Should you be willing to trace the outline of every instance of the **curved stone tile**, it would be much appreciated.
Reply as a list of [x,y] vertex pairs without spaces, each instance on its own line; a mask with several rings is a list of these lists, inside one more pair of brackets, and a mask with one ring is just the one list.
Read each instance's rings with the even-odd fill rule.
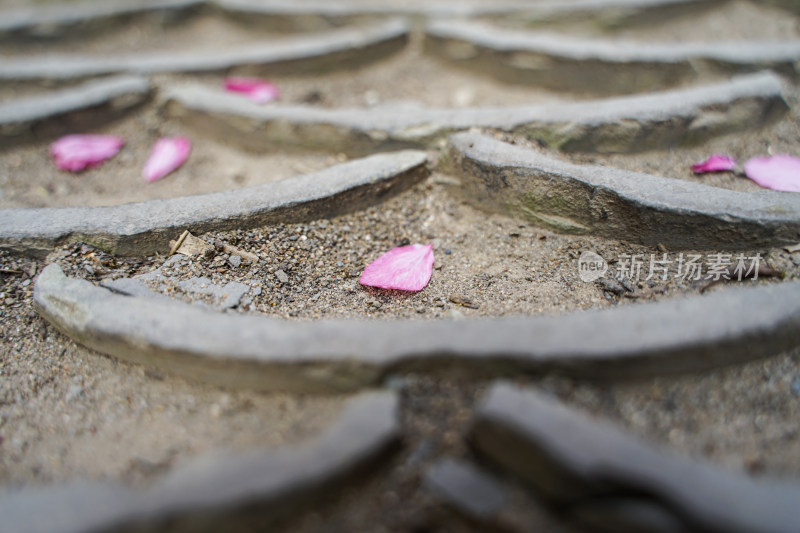
[[780,42],[730,42],[694,43],[690,42],[658,43],[593,39],[506,29],[469,21],[438,21],[430,24],[426,31],[426,49],[459,65],[486,73],[510,83],[534,84],[551,89],[604,94],[641,92],[675,85],[701,76],[751,72],[768,68],[795,77],[800,63],[800,40]]
[[26,38],[63,36],[69,31],[83,35],[94,30],[110,31],[114,22],[138,23],[135,17],[151,14],[184,15],[199,11],[204,7],[215,8],[226,15],[239,16],[251,23],[256,16],[260,25],[279,31],[318,30],[380,17],[395,16],[450,17],[488,17],[535,23],[596,19],[604,25],[634,24],[641,21],[658,20],[695,12],[699,9],[724,4],[728,0],[582,0],[546,1],[531,5],[514,2],[473,3],[435,2],[421,5],[387,4],[367,4],[360,2],[297,2],[290,0],[151,0],[146,2],[131,0],[83,1],[31,7],[0,12],[0,38]]
[[[36,4],[25,8],[0,11],[0,38],[5,37],[13,38],[44,35],[50,38],[68,29],[83,32],[98,27],[109,29],[108,21],[119,20],[126,20],[130,23],[130,17],[150,12],[175,13],[187,11],[207,4],[206,0],[120,0],[108,1],[87,1],[66,2],[48,5]],[[96,22],[104,22],[101,26]]]
[[461,178],[461,194],[480,208],[508,212],[557,230],[575,233],[589,233],[652,245],[660,244],[679,249],[744,249],[793,243],[800,240],[800,194],[764,190],[750,193],[727,190],[689,181],[662,177],[601,166],[573,164],[552,158],[533,150],[505,143],[477,133],[464,133],[451,136],[448,162],[441,163]]
[[75,87],[54,91],[50,93],[0,102],[0,148],[42,135],[56,135],[79,131],[110,120],[146,101],[150,93],[150,83],[146,78],[131,76],[119,76],[94,81]]
[[310,106],[260,106],[239,97],[200,85],[185,85],[167,89],[163,97],[167,114],[200,131],[253,150],[263,150],[264,145],[320,149],[360,154],[389,148],[431,146],[450,132],[477,127],[497,128],[544,139],[553,147],[569,151],[620,152],[644,150],[678,143],[691,144],[717,135],[758,127],[781,116],[788,108],[783,98],[780,79],[772,73],[758,73],[735,78],[731,81],[672,91],[594,101],[507,108],[432,109],[408,106],[389,106],[367,109],[326,109]]
[[424,4],[396,4],[367,3],[350,1],[328,2],[323,0],[298,2],[290,0],[211,0],[227,13],[273,17],[296,28],[323,27],[331,24],[344,23],[366,16],[478,17],[490,17],[529,22],[553,21],[567,19],[580,19],[584,22],[588,19],[612,20],[618,23],[634,23],[640,20],[656,19],[663,22],[664,18],[696,12],[700,8],[723,4],[728,0],[578,0],[544,1],[532,3],[510,2],[440,2],[434,1]]
[[588,23],[597,28],[612,30],[644,24],[662,24],[673,18],[695,16],[702,16],[706,11],[726,5],[730,0],[572,0],[561,2],[545,1],[536,3],[524,9],[502,11],[498,10],[490,11],[490,6],[485,6],[484,11],[475,15],[513,27],[552,27],[558,24],[584,24]]
[[[0,39],[4,34],[15,37],[45,35],[49,37],[68,29],[84,31],[99,27],[94,22],[120,19],[129,21],[133,16],[151,13],[184,12],[212,5],[225,13],[249,16],[264,15],[289,25],[276,28],[281,30],[319,28],[348,23],[366,16],[483,17],[496,17],[534,23],[595,19],[617,25],[654,20],[663,21],[666,17],[692,14],[701,9],[725,4],[729,0],[581,0],[545,1],[529,4],[512,1],[487,3],[433,2],[421,5],[387,4],[368,4],[361,2],[343,2],[275,0],[150,0],[145,2],[131,0],[83,1],[8,10],[0,14]],[[793,10],[793,0],[769,0],[776,5]],[[317,22],[310,22],[308,18],[319,18]]]
[[663,452],[621,431],[573,410],[548,395],[502,383],[493,386],[477,412],[470,435],[476,448],[510,473],[524,479],[550,500],[566,506],[573,514],[587,516],[581,509],[595,505],[608,515],[619,510],[618,523],[661,525],[656,531],[691,531],[741,533],[794,533],[800,520],[800,484],[766,480],[755,480],[745,475],[732,473],[707,463]]
[[40,256],[64,242],[80,240],[120,255],[140,255],[168,249],[168,243],[186,229],[199,233],[218,230],[241,229],[268,224],[296,222],[351,212],[381,201],[412,186],[428,175],[426,153],[417,151],[405,151],[389,154],[380,154],[338,165],[321,171],[248,188],[201,195],[156,200],[105,207],[29,208],[0,209],[0,249]]
[[177,468],[145,490],[139,491],[108,483],[79,483],[42,489],[25,489],[0,498],[0,514],[3,518],[3,531],[9,533],[94,533],[128,531],[164,532],[169,531],[249,531],[270,526],[274,521],[307,509],[329,494],[336,494],[340,483],[365,475],[396,446],[401,431],[397,417],[398,401],[394,393],[363,393],[349,402],[335,424],[320,437],[305,445],[271,451],[255,451],[237,454],[220,454],[201,457]]
[[549,317],[520,317],[455,321],[357,321],[329,320],[307,323],[249,315],[219,314],[183,302],[122,296],[83,280],[67,278],[56,264],[46,267],[35,282],[34,300],[40,314],[73,339],[97,351],[226,387],[307,392],[350,390],[377,384],[392,373],[424,370],[471,369],[481,376],[553,370],[592,379],[612,379],[701,369],[772,355],[800,344],[800,283],[731,289],[702,296]]
[[344,28],[308,36],[291,37],[225,49],[173,51],[166,55],[164,51],[122,56],[54,55],[7,60],[0,63],[0,82],[12,80],[50,79],[61,80],[115,73],[169,73],[223,71],[231,69],[251,74],[263,71],[273,74],[284,72],[293,74],[328,71],[344,66],[350,68],[379,59],[402,49],[408,40],[409,26],[404,20],[395,19],[369,26]]

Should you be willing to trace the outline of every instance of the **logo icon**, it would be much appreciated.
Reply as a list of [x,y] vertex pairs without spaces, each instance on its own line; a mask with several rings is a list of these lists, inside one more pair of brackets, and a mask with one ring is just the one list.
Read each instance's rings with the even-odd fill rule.
[[600,255],[592,251],[583,251],[578,260],[578,270],[579,278],[584,282],[592,282],[604,276],[608,269],[608,264]]

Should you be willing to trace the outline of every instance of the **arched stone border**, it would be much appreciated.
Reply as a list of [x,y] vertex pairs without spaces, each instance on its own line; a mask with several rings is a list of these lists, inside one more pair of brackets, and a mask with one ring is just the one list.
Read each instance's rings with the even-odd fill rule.
[[477,410],[470,437],[477,449],[510,474],[522,478],[550,502],[558,505],[568,514],[602,530],[629,531],[699,531],[737,533],[795,533],[800,519],[800,483],[752,478],[726,471],[711,464],[663,452],[623,432],[571,409],[545,394],[500,382],[492,387]]
[[89,32],[100,27],[108,27],[110,22],[125,20],[130,21],[135,17],[143,14],[180,15],[200,8],[208,4],[207,0],[123,0],[119,1],[91,0],[59,3],[55,4],[33,4],[26,8],[12,9],[5,9],[0,12],[0,38],[29,38],[43,35],[51,38],[56,35],[60,36],[68,30],[72,31]]
[[137,74],[233,71],[244,74],[268,73],[272,75],[284,72],[296,74],[334,70],[346,63],[350,69],[383,58],[404,48],[409,37],[409,26],[404,20],[393,19],[378,24],[360,27],[349,27],[322,32],[309,36],[288,37],[226,49],[191,50],[166,54],[162,51],[122,56],[52,55],[7,60],[0,63],[0,82],[43,79],[58,80],[80,79],[93,76],[121,73]]
[[321,171],[248,188],[201,195],[157,200],[106,207],[31,208],[0,209],[0,248],[36,256],[44,256],[57,245],[74,240],[90,243],[116,254],[136,255],[168,250],[169,239],[176,239],[185,228],[200,233],[213,230],[242,229],[268,224],[298,222],[354,211],[379,202],[416,184],[428,175],[426,153],[416,151],[405,151],[389,154],[380,154],[338,165]]
[[556,1],[537,2],[524,9],[491,10],[491,6],[485,5],[473,16],[511,27],[544,28],[551,29],[556,25],[588,24],[595,28],[608,31],[640,25],[663,24],[674,18],[702,16],[706,12],[725,5],[730,0],[576,0],[560,2]]
[[363,393],[349,401],[333,426],[308,444],[271,451],[252,451],[235,454],[216,454],[198,458],[174,469],[145,490],[135,490],[116,484],[78,482],[61,486],[26,489],[0,497],[0,514],[3,518],[3,530],[9,532],[44,533],[115,533],[121,531],[214,531],[269,530],[275,521],[310,508],[326,496],[335,495],[341,482],[364,477],[399,444],[400,428],[397,416],[398,400],[392,392]]
[[660,244],[679,249],[744,249],[795,243],[800,239],[800,195],[767,190],[749,193],[733,191],[688,181],[592,165],[578,165],[555,159],[533,150],[502,142],[478,133],[461,133],[450,137],[450,152],[441,165],[461,179],[460,193],[479,208],[506,212],[561,231],[599,235],[652,245]]
[[[223,14],[252,21],[253,17],[271,30],[283,31],[316,30],[349,24],[365,19],[390,16],[431,17],[488,17],[535,23],[593,19],[605,25],[627,24],[655,19],[661,21],[666,17],[686,15],[706,8],[725,4],[728,0],[554,0],[527,5],[516,2],[468,3],[438,3],[434,1],[424,5],[404,5],[396,6],[368,5],[356,2],[295,2],[291,0],[162,0],[144,2],[133,0],[117,0],[113,2],[101,1],[86,1],[5,11],[0,18],[0,37],[23,38],[60,35],[67,30],[91,31],[96,28],[106,28],[110,22],[122,20],[135,21],[135,17],[157,13],[177,16],[206,9],[217,9]],[[771,0],[777,4],[782,0]],[[784,0],[788,5],[792,0]]]
[[489,2],[439,3],[435,1],[422,5],[370,5],[354,2],[295,2],[287,0],[213,0],[225,13],[240,16],[261,16],[258,20],[277,28],[276,20],[295,29],[321,28],[349,23],[370,17],[401,16],[429,18],[461,17],[486,18],[532,24],[543,23],[566,22],[577,20],[594,22],[606,26],[633,24],[655,20],[662,22],[670,17],[682,16],[723,4],[729,0],[582,0],[544,1],[526,4],[518,2]]
[[57,264],[46,267],[35,281],[34,301],[39,313],[64,333],[85,346],[122,359],[146,364],[190,378],[226,387],[301,392],[347,391],[375,385],[393,373],[414,370],[471,369],[483,376],[554,371],[591,379],[615,379],[696,370],[777,354],[800,344],[800,282],[732,289],[701,296],[556,316],[448,321],[361,321],[329,320],[307,323],[248,315],[215,313],[183,302],[118,295],[84,280],[67,278]]
[[426,30],[426,50],[457,65],[488,74],[510,83],[523,83],[559,90],[587,93],[616,94],[642,92],[672,86],[702,77],[751,72],[769,68],[797,78],[800,53],[800,40],[781,42],[730,42],[698,43],[684,42],[652,44],[640,42],[582,38],[509,29],[471,21],[438,21],[430,23]]
[[116,76],[92,81],[76,87],[72,87],[34,96],[4,101],[0,103],[0,149],[38,137],[62,134],[70,131],[80,131],[112,120],[145,102],[151,91],[149,80],[143,77],[129,76]]
[[184,85],[166,89],[162,97],[167,115],[199,131],[252,150],[263,150],[265,145],[291,149],[303,148],[345,152],[359,155],[376,151],[404,147],[431,147],[451,132],[477,127],[497,128],[543,139],[552,147],[567,151],[632,152],[678,144],[693,144],[714,136],[759,127],[782,116],[788,108],[783,98],[780,78],[766,72],[738,77],[726,82],[658,93],[580,102],[508,108],[434,109],[416,107],[384,107],[368,109],[324,109],[308,106],[260,106],[235,96],[200,85]]

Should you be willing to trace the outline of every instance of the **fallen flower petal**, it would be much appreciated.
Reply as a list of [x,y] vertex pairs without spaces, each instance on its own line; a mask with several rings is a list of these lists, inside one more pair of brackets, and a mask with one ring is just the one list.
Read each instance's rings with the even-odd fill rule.
[[793,192],[800,192],[800,158],[788,155],[776,155],[772,157],[756,157],[749,160],[744,164],[744,170],[747,177],[764,187],[780,191]]
[[252,100],[260,104],[266,103],[276,99],[280,96],[280,90],[278,86],[268,81],[252,78],[248,78],[230,77],[225,80],[224,86],[226,90],[244,94]]
[[706,160],[704,162],[692,165],[691,169],[694,173],[699,174],[705,173],[727,171],[734,170],[737,163],[735,159],[729,156],[720,154],[713,154]]
[[366,267],[360,279],[362,285],[391,289],[410,291],[421,291],[428,283],[432,274],[434,260],[433,245],[412,244],[407,246],[397,247],[383,254]]
[[116,136],[108,135],[84,134],[74,134],[65,136],[52,143],[50,150],[58,169],[76,172],[89,167],[97,166],[116,155],[125,143],[124,139]]
[[186,137],[176,137],[174,138],[164,138],[160,139],[156,142],[146,163],[143,170],[143,176],[147,181],[152,182],[164,177],[178,168],[186,161],[191,150],[191,143]]

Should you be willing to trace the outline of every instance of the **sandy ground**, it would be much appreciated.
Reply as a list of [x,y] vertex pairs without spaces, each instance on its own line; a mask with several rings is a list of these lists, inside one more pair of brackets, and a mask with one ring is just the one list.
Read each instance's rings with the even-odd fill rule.
[[[202,274],[219,283],[235,279],[261,288],[261,293],[230,312],[277,316],[297,320],[339,317],[450,319],[517,314],[556,314],[580,309],[640,304],[649,300],[699,293],[703,284],[666,281],[640,282],[627,297],[577,279],[576,261],[582,250],[591,249],[612,260],[623,254],[664,253],[660,250],[602,239],[558,235],[500,215],[485,215],[448,195],[445,176],[435,173],[428,181],[382,205],[331,220],[201,236],[209,241],[222,240],[261,257],[259,267],[234,266],[226,253],[206,259],[186,259],[172,272],[171,283]],[[272,447],[297,443],[314,435],[333,419],[344,398],[222,391],[114,360],[76,345],[37,316],[31,301],[32,282],[45,263],[0,253],[0,491],[82,478],[113,479],[138,484],[199,453],[225,448]],[[551,376],[518,380],[545,388],[602,419],[611,420],[650,441],[749,474],[797,479],[800,472],[800,354],[793,353],[740,366],[693,375],[600,385]],[[129,143],[117,157],[99,168],[75,176],[54,170],[44,142],[0,153],[0,207],[25,206],[100,205],[205,192],[251,185],[323,168],[343,159],[336,154],[250,154],[198,137],[188,165],[159,183],[145,184],[138,173],[151,143],[160,136],[184,133],[149,108],[101,131],[123,134]],[[293,531],[319,531],[322,523],[350,531],[374,523],[373,531],[470,530],[440,511],[420,485],[420,473],[439,456],[467,454],[462,438],[469,421],[470,408],[487,384],[481,380],[461,378],[456,369],[442,376],[406,375],[393,382],[402,392],[402,417],[407,436],[403,453],[365,485],[342,489],[340,496],[286,526]],[[298,102],[317,90],[323,106],[347,106],[408,99],[428,105],[457,105],[471,99],[469,105],[508,105],[559,99],[564,96],[501,85],[461,71],[445,69],[411,50],[357,73],[315,78],[280,79],[285,101]],[[693,177],[687,167],[713,152],[726,152],[743,160],[762,153],[796,152],[798,142],[797,91],[786,93],[795,110],[784,120],[761,131],[715,140],[701,147],[616,156],[559,155],[571,161],[600,163],[747,191],[757,190],[751,182],[732,175]],[[412,295],[364,288],[356,282],[364,266],[390,247],[409,242],[434,242],[437,264],[429,287]],[[674,22],[652,34],[635,30],[624,36],[654,37],[673,32],[695,36],[703,24],[740,37],[797,36],[797,20],[737,2],[709,19]],[[51,255],[72,275],[96,281],[146,272],[160,266],[166,257],[115,258],[78,243]],[[800,253],[762,249],[768,263],[792,279],[799,275]],[[529,517],[547,531],[568,531],[528,500]],[[168,293],[188,301],[193,297],[173,289]],[[286,271],[289,282],[280,282],[275,271]],[[778,283],[773,278],[754,283]]]

